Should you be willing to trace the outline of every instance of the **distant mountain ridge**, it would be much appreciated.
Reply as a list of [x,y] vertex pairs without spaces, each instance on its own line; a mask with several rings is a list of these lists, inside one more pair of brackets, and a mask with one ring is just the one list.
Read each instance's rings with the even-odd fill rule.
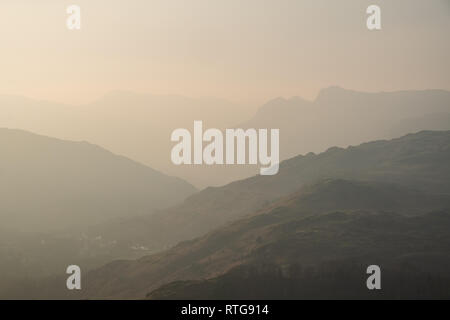
[[432,90],[367,93],[335,87],[322,89],[313,102],[298,97],[273,99],[257,109],[252,106],[244,106],[219,99],[207,98],[191,98],[174,95],[155,95],[121,91],[110,92],[94,102],[85,105],[75,106],[45,101],[40,101],[14,96],[0,96],[0,127],[18,128],[63,139],[84,140],[100,145],[113,152],[121,154],[145,164],[164,173],[183,178],[198,187],[219,186],[255,175],[258,171],[258,166],[176,166],[170,160],[170,151],[173,145],[170,139],[171,132],[178,128],[192,128],[193,120],[202,120],[207,128],[267,128],[280,129],[280,156],[282,160],[310,152],[320,153],[334,146],[345,147],[379,139],[390,139],[424,130],[450,130],[450,91]]
[[247,107],[224,100],[212,98],[193,98],[176,95],[157,95],[116,90],[107,93],[98,99],[90,103],[82,105],[70,105],[62,103],[29,99],[21,96],[5,95],[0,95],[0,127],[26,130],[44,135],[67,140],[86,141],[99,145],[115,153],[124,155],[159,171],[185,179],[189,178],[189,182],[203,187],[210,184],[204,182],[215,178],[209,174],[204,175],[200,169],[174,165],[170,159],[170,151],[173,146],[170,137],[172,131],[178,128],[190,128],[195,120],[201,120],[209,127],[221,128],[230,127],[234,124],[250,118],[254,111],[254,107]]
[[[261,107],[250,121],[240,124],[244,128],[260,128],[271,127],[280,129],[280,144],[281,160],[309,152],[322,152],[333,146],[345,147],[379,139],[390,139],[425,130],[450,130],[450,92],[443,90],[431,90],[380,92],[361,92],[345,89],[336,86],[322,89],[315,100],[308,101],[298,97],[274,99]],[[439,118],[433,118],[432,114],[440,114]]]

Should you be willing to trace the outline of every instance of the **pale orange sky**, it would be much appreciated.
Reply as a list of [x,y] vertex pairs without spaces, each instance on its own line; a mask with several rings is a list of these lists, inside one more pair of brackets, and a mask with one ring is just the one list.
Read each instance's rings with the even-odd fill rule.
[[[202,96],[225,98],[233,101],[261,103],[277,96],[300,96],[313,99],[320,88],[333,85],[364,91],[389,91],[407,89],[450,88],[450,44],[448,38],[450,27],[450,5],[448,0],[398,0],[394,1],[364,0],[329,1],[313,0],[195,0],[191,1],[107,0],[1,0],[0,8],[0,94],[14,94],[69,103],[86,103],[112,90],[119,89],[161,94],[172,93],[195,97]],[[366,16],[365,10],[369,4],[379,4],[382,10],[382,31],[367,31],[365,22]],[[69,32],[66,27],[66,7],[71,4],[81,5],[82,13],[82,30]]]

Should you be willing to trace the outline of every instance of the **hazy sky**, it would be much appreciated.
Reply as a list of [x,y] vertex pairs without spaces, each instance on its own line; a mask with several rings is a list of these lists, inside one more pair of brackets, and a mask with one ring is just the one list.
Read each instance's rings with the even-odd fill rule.
[[[437,88],[450,89],[450,0],[370,0],[319,1],[283,0],[84,0],[1,0],[0,8],[0,94],[20,94],[35,98],[55,100],[71,103],[87,102],[115,89],[139,91],[157,94],[175,93],[190,96],[212,96],[243,102],[262,102],[273,97],[298,95],[312,99],[320,88],[331,85],[366,91]],[[382,10],[382,31],[369,31],[366,27],[366,9],[369,4],[379,4]],[[66,7],[71,4],[80,5],[82,10],[82,30],[70,32],[66,27]]]

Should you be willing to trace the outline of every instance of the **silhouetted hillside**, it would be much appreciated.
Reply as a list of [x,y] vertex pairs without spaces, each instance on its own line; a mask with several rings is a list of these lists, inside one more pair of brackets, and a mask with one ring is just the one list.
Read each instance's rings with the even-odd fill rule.
[[85,105],[76,106],[47,101],[39,101],[18,96],[0,95],[0,127],[20,129],[66,140],[87,141],[103,147],[115,153],[123,155],[164,173],[182,178],[199,187],[205,187],[213,183],[223,184],[243,177],[236,174],[235,170],[228,170],[226,175],[218,176],[217,167],[175,166],[170,159],[170,151],[174,144],[170,140],[171,132],[178,128],[192,129],[194,120],[203,120],[205,126],[217,128],[231,127],[235,124],[248,119],[253,115],[255,108],[234,104],[225,100],[210,98],[192,98],[175,95],[156,95],[122,91],[114,91],[106,94],[97,100]]
[[338,87],[329,87],[321,90],[314,101],[309,101],[296,97],[290,99],[278,98],[273,100],[262,106],[251,120],[241,125],[245,128],[280,128],[280,144],[281,160],[309,152],[322,152],[333,146],[345,147],[379,139],[391,139],[410,133],[414,133],[424,130],[450,130],[450,92],[441,90],[405,91],[368,93],[349,90]]
[[[112,240],[131,238],[154,250],[160,250],[181,241],[194,238],[226,223],[257,212],[280,198],[296,192],[302,187],[324,179],[347,179],[385,182],[407,187],[413,195],[414,189],[435,194],[450,194],[450,131],[440,132],[425,131],[393,140],[372,142],[345,149],[332,148],[323,153],[316,155],[311,153],[304,156],[298,156],[281,163],[279,173],[274,176],[257,176],[232,183],[223,187],[208,188],[190,197],[180,205],[160,212],[151,216],[143,216],[138,219],[128,219],[93,228],[88,232],[92,235],[100,235]],[[407,210],[417,211],[430,201],[420,200],[423,196],[409,197],[410,203],[401,200],[401,196],[396,193],[396,186],[386,186],[387,192],[380,191],[376,196],[385,198],[378,202],[375,197],[376,209],[384,209],[384,205],[393,208],[396,202],[401,202],[394,209],[403,212]],[[372,190],[370,186],[360,185],[346,192],[351,195]],[[326,207],[326,202],[318,204]],[[338,191],[344,193],[346,188]],[[338,201],[344,198],[336,197]]]
[[84,142],[71,142],[35,135],[24,131],[0,129],[0,147],[1,151],[0,164],[0,218],[2,227],[38,231],[68,227],[92,225],[116,217],[128,217],[141,214],[149,214],[154,210],[175,204],[195,192],[195,188],[183,180],[165,175],[124,157],[115,155],[97,146]]
[[[89,281],[83,290],[84,297],[112,297],[141,298],[161,286],[174,281],[207,279],[217,277],[239,266],[263,263],[278,267],[286,263],[297,265],[313,264],[319,268],[322,260],[345,260],[349,257],[374,253],[374,258],[380,254],[389,261],[403,252],[413,257],[436,251],[439,260],[446,244],[448,227],[438,214],[423,216],[427,212],[443,212],[445,219],[449,205],[450,132],[423,132],[388,141],[377,141],[345,149],[333,148],[319,155],[310,154],[296,157],[282,163],[279,174],[272,176],[257,176],[218,188],[209,188],[190,197],[181,204],[154,214],[100,224],[85,231],[88,240],[97,239],[106,250],[95,250],[96,254],[115,252],[126,253],[132,248],[142,249],[141,254],[161,251],[183,240],[187,240],[168,250],[131,261],[115,261],[88,274]],[[77,297],[77,293],[68,294],[67,290],[60,291],[64,276],[51,283],[35,284],[40,296]],[[418,227],[421,223],[425,226],[422,232]],[[32,296],[34,291],[31,287],[27,292]],[[430,266],[425,258],[425,267]]]
[[[424,215],[431,208],[448,208],[450,196],[428,197],[400,188],[378,183],[372,184],[339,180],[335,181],[327,180],[315,186],[305,188],[304,192],[299,192],[271,205],[254,216],[240,220],[215,230],[200,238],[182,243],[169,250],[133,261],[116,261],[90,273],[88,286],[84,293],[86,297],[138,298],[169,282],[184,280],[197,280],[213,278],[242,265],[258,266],[273,265],[280,267],[299,266],[303,267],[321,267],[323,263],[338,261],[361,263],[383,264],[394,269],[398,267],[397,259],[403,259],[410,255],[436,254],[450,264],[450,215],[447,209]],[[443,265],[436,266],[422,259],[422,264],[427,271],[434,272]],[[415,207],[413,216],[398,214],[394,210],[411,213],[408,209]],[[420,199],[427,199],[421,208],[414,206]],[[158,292],[151,296],[160,298],[170,294]],[[172,297],[177,297],[177,289]]]
[[[434,274],[426,270],[415,270],[415,266],[407,262],[394,265],[383,265],[381,290],[368,290],[366,286],[367,275],[366,270],[372,261],[363,261],[354,259],[339,261],[332,261],[313,267],[304,267],[300,265],[289,265],[279,266],[275,265],[243,266],[238,267],[218,277],[206,280],[188,281],[177,281],[163,286],[147,295],[147,299],[158,300],[181,300],[185,299],[218,300],[259,300],[298,299],[302,300],[315,299],[444,299],[450,299],[450,279],[449,275]],[[417,257],[427,264],[440,263],[449,268],[450,257],[446,256],[440,256],[426,255]]]
[[177,128],[193,129],[193,120],[202,120],[206,128],[280,128],[280,159],[284,160],[308,152],[323,152],[333,146],[345,147],[379,139],[390,139],[424,130],[450,130],[450,92],[441,90],[406,91],[367,93],[332,87],[321,90],[315,101],[308,101],[298,97],[273,99],[253,112],[255,108],[238,105],[218,99],[203,98],[195,99],[173,95],[154,95],[120,91],[111,92],[94,102],[80,106],[73,106],[12,96],[0,96],[0,126],[26,130],[63,139],[84,140],[100,145],[116,153],[122,154],[158,170],[182,178],[199,187],[218,186],[252,176],[258,172],[259,166],[177,166],[170,161],[170,151],[174,144],[170,140],[170,133]]

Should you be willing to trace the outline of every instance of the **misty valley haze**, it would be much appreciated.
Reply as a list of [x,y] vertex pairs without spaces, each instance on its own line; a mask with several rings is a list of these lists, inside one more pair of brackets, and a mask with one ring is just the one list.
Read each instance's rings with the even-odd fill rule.
[[[277,284],[305,282],[301,275],[306,262],[330,276],[334,271],[315,257],[319,256],[328,261],[339,258],[344,265],[341,271],[352,273],[367,262],[360,252],[372,252],[374,258],[386,263],[394,274],[399,273],[395,255],[412,254],[407,263],[426,263],[421,268],[437,277],[446,277],[448,228],[450,149],[449,131],[439,132],[424,131],[388,141],[376,141],[344,149],[332,148],[322,154],[298,156],[281,163],[279,174],[272,176],[257,176],[217,188],[209,188],[190,196],[179,204],[153,213],[134,213],[124,208],[122,217],[85,226],[48,233],[21,233],[7,229],[1,233],[4,238],[1,268],[9,278],[2,281],[2,297],[55,298],[101,297],[106,298],[130,298],[213,297],[231,297],[215,289],[215,282],[229,287],[228,292],[243,292],[237,283],[246,283],[251,287],[256,285],[254,281],[271,281],[280,267],[291,270],[281,278],[275,278]],[[84,270],[92,270],[88,276],[90,280],[81,292],[62,291],[58,284],[65,281],[61,271],[76,259]],[[77,144],[56,141],[22,132],[7,130],[2,135],[19,139],[56,143],[77,149]],[[355,247],[350,256],[360,257],[348,266],[346,242],[367,241],[370,246]],[[398,233],[392,254],[385,251],[387,244],[376,241],[390,236],[381,232]],[[315,235],[315,229],[309,230],[311,223],[319,225],[322,231],[319,238],[298,238],[295,234]],[[349,234],[346,228],[355,231],[354,227],[363,228],[348,239],[335,238],[334,234]],[[423,254],[421,245],[426,237],[432,254],[429,258]],[[171,282],[180,280],[196,281],[211,277],[211,283]],[[432,261],[438,261],[444,271],[434,270]],[[268,292],[258,289],[260,293],[272,297],[278,291]],[[99,267],[112,260],[141,258],[139,260],[117,261]],[[17,267],[22,256],[27,258],[27,264]],[[313,249],[316,241],[325,242],[319,247],[328,249]],[[76,212],[67,211],[68,218],[79,217]],[[311,293],[294,291],[292,297]],[[414,241],[412,247],[408,245],[411,231]],[[52,256],[54,250],[61,251],[60,255]],[[40,213],[40,206],[34,206],[35,212]],[[52,153],[42,152],[47,159]],[[420,277],[413,273],[407,277]],[[111,156],[105,153],[105,161]],[[284,261],[281,267],[276,261]],[[386,294],[401,294],[390,291]],[[116,198],[122,204],[123,198]],[[30,278],[30,271],[36,276]]]
[[144,214],[175,204],[196,192],[195,188],[181,179],[170,177],[122,156],[118,156],[100,147],[84,142],[65,141],[38,135],[19,130],[7,129],[0,129],[0,148],[2,152],[0,159],[0,188],[1,194],[0,211],[1,227],[27,231],[39,232],[65,228],[92,225],[115,218]]
[[[262,303],[257,300],[360,299],[450,299],[450,40],[450,0],[345,0],[261,0],[130,1],[92,0],[60,1],[1,0],[0,13],[0,300],[26,299],[109,300],[147,300],[139,304],[147,317],[164,319],[198,317],[293,318],[277,314],[288,304],[301,317],[306,311],[296,302]],[[108,305],[128,317],[137,307],[123,308],[115,301]],[[182,300],[167,304],[148,300]]]
[[[0,204],[0,270],[6,277],[0,281],[0,296],[6,298],[143,298],[238,297],[243,284],[262,295],[243,294],[243,298],[274,297],[279,286],[315,281],[321,285],[347,286],[332,278],[337,270],[326,263],[336,263],[345,277],[357,283],[362,279],[350,277],[370,262],[360,254],[367,249],[387,265],[389,277],[401,279],[398,261],[424,265],[418,275],[415,271],[402,276],[435,288],[428,296],[438,296],[439,289],[433,277],[448,277],[447,272],[431,268],[437,263],[447,270],[447,213],[450,206],[449,131],[420,131],[450,129],[450,92],[441,90],[364,93],[333,87],[322,90],[315,100],[276,98],[254,112],[217,99],[195,100],[174,96],[156,96],[115,92],[90,105],[76,107],[1,95],[0,125],[28,130],[0,129],[0,188],[2,200]],[[224,166],[174,165],[170,156],[175,142],[191,149],[190,163],[203,161],[209,144],[211,156],[219,156],[221,134]],[[60,291],[59,283],[65,283],[64,270],[75,261],[92,281],[80,293]],[[280,161],[279,172],[272,176],[259,175],[256,163],[260,141],[267,141],[266,160]],[[387,245],[375,240],[390,235],[381,233],[378,226],[397,234],[395,252],[386,252]],[[184,141],[169,141],[176,128],[192,128],[198,118],[206,130],[183,131]],[[234,160],[244,165],[230,165],[226,130],[234,133]],[[323,283],[313,275],[305,276],[306,263],[332,281]],[[358,247],[348,256],[345,246],[349,242],[368,241],[370,246]],[[314,296],[307,285],[304,292],[293,288],[286,297]],[[323,232],[317,240],[309,226],[308,216]],[[359,231],[353,238],[343,239],[336,236],[354,229]],[[415,233],[413,249],[404,246],[410,236],[405,230]],[[273,293],[258,287],[259,281],[272,283]],[[330,251],[314,249],[316,242],[328,247],[343,245]],[[137,159],[173,174],[167,175],[132,159]],[[388,297],[406,296],[408,287],[398,294],[388,289]],[[279,128],[279,140],[269,136],[268,131]],[[267,129],[267,136],[258,141],[261,127]],[[430,255],[426,255],[420,248],[426,240]],[[208,187],[199,192],[189,182]],[[90,142],[54,139],[51,135]],[[376,226],[366,231],[359,221]],[[103,143],[116,152],[127,157],[103,149]],[[296,233],[308,235],[304,240],[297,239]],[[429,284],[422,272],[432,274]],[[422,222],[428,226],[423,232],[418,229]],[[262,224],[261,230],[249,226]],[[315,259],[319,253],[325,261]],[[188,181],[173,176],[188,177]]]
[[322,152],[333,146],[345,147],[373,140],[394,138],[409,133],[424,130],[450,130],[450,92],[441,90],[407,91],[371,93],[348,90],[332,86],[322,90],[313,102],[298,97],[273,99],[254,112],[253,108],[231,103],[218,99],[194,99],[177,96],[167,96],[147,95],[128,92],[113,92],[90,104],[79,106],[73,106],[43,101],[36,101],[15,96],[0,96],[0,127],[16,128],[63,139],[88,141],[99,145],[117,154],[124,155],[160,171],[186,180],[198,188],[221,185],[257,174],[259,169],[257,165],[237,166],[178,166],[172,163],[170,156],[173,144],[170,140],[172,132],[179,128],[191,128],[195,120],[202,120],[205,127],[223,130],[227,128],[257,128],[280,129],[280,161],[301,154]]

